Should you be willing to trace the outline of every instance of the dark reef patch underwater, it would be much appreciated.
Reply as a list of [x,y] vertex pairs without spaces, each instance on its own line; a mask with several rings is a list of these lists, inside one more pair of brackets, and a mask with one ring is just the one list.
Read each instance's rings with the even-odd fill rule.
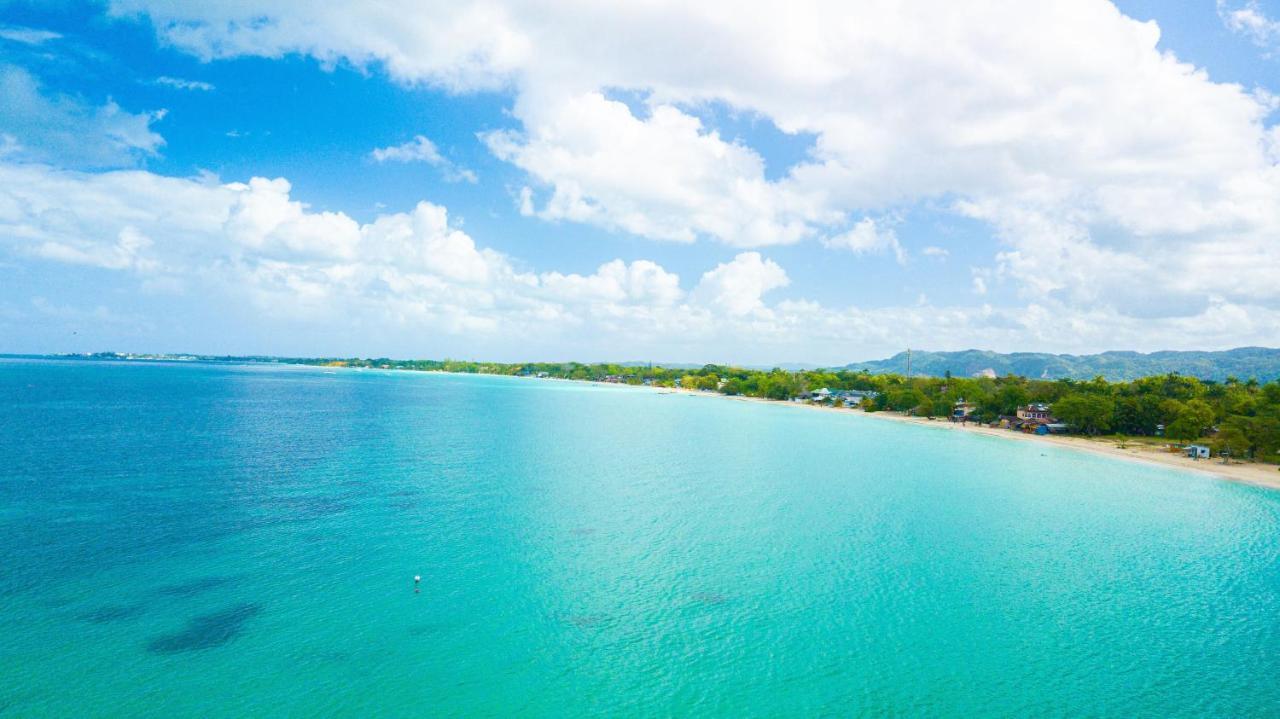
[[134,604],[102,606],[79,615],[79,619],[96,624],[102,624],[130,619],[138,617],[146,612],[148,606],[144,603],[134,603]]
[[147,650],[156,654],[171,654],[208,649],[221,646],[234,640],[242,633],[245,623],[262,611],[261,605],[253,603],[244,603],[216,612],[194,618],[179,632],[158,637],[147,643]]

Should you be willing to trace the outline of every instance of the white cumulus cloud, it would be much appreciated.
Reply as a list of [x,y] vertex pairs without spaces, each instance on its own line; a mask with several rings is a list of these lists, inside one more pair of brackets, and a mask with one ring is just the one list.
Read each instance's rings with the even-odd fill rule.
[[732,261],[720,264],[703,275],[694,295],[708,304],[719,308],[733,316],[747,315],[765,309],[763,295],[771,290],[787,286],[790,281],[785,271],[776,263],[763,257],[757,252],[745,252],[737,255]]
[[[754,251],[743,252],[705,272],[691,288],[675,273],[650,260],[612,260],[585,274],[553,269],[526,272],[515,259],[485,246],[451,223],[445,207],[424,200],[409,212],[385,213],[363,224],[342,213],[314,209],[294,197],[287,179],[252,178],[245,182],[223,182],[211,176],[175,178],[137,170],[86,172],[0,161],[0,260],[49,277],[55,264],[63,281],[90,273],[114,273],[125,288],[202,297],[202,305],[245,317],[234,331],[292,338],[290,346],[325,338],[320,346],[355,353],[377,352],[438,356],[444,345],[503,359],[651,357],[658,360],[768,362],[791,358],[834,363],[886,355],[905,346],[968,347],[976,336],[995,349],[1039,348],[1074,352],[1113,347],[1117,337],[1140,338],[1136,349],[1204,347],[1243,341],[1261,343],[1280,332],[1280,312],[1263,304],[1217,298],[1175,316],[1133,317],[1101,304],[1072,310],[1049,291],[1011,309],[938,305],[929,302],[873,308],[831,306],[799,297],[771,302],[770,294],[792,283],[784,267]],[[153,328],[133,341],[172,342]],[[156,326],[165,318],[155,315],[133,324]]]
[[564,274],[557,272],[544,273],[540,277],[541,285],[554,297],[573,302],[637,303],[661,306],[671,306],[683,297],[678,275],[669,272],[656,263],[646,260],[638,260],[628,264],[619,259],[601,265],[592,275]]
[[479,181],[475,171],[456,165],[441,154],[435,144],[424,135],[417,135],[413,140],[397,145],[374,149],[369,156],[377,162],[398,162],[402,163],[423,162],[439,168],[447,181],[454,182],[462,181],[474,184]]
[[813,233],[812,224],[827,217],[820,208],[782,183],[766,181],[763,160],[756,152],[740,144],[723,140],[716,131],[703,127],[700,120],[670,105],[654,105],[648,118],[636,118],[626,104],[591,91],[542,108],[525,101],[519,108],[529,130],[524,133],[505,131],[489,133],[483,137],[496,156],[520,167],[550,190],[542,209],[530,212],[546,219],[588,222],[655,239],[690,242],[704,235],[732,245],[748,247],[797,242]]
[[891,253],[899,264],[905,264],[907,256],[893,228],[868,217],[862,219],[845,232],[823,240],[823,244],[830,248],[847,250],[857,255]]

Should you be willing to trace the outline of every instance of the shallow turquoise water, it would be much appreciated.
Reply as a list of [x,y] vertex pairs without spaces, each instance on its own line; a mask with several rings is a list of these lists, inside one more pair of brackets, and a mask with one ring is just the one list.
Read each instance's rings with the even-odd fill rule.
[[552,381],[262,366],[0,361],[0,716],[172,716],[977,715],[1259,716],[1280,714],[1280,493],[1058,449],[837,413]]

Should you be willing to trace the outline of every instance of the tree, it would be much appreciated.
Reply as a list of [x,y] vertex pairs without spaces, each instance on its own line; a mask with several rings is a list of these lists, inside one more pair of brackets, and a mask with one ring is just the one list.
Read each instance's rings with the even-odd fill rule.
[[1128,434],[1150,435],[1155,433],[1157,425],[1161,423],[1160,398],[1147,394],[1141,394],[1121,397],[1116,404],[1114,430]]
[[1027,404],[1030,399],[1030,394],[1020,382],[1006,384],[997,391],[992,402],[995,413],[1005,415],[1014,415],[1019,407]]
[[1248,417],[1242,416],[1230,416],[1222,422],[1214,443],[1215,447],[1230,448],[1233,456],[1247,455],[1252,457],[1265,456],[1275,453],[1280,446],[1280,421],[1271,416]]
[[771,372],[762,379],[760,383],[760,390],[762,395],[768,399],[781,400],[789,399],[794,393],[792,390],[792,383],[787,376],[779,372]]
[[1273,407],[1280,407],[1280,380],[1268,383],[1261,388],[1262,401]]
[[1280,452],[1280,418],[1273,416],[1259,416],[1252,419],[1247,435],[1250,442],[1251,451],[1255,456],[1272,457]]
[[1110,429],[1115,409],[1115,402],[1109,397],[1093,394],[1070,394],[1052,405],[1053,414],[1067,424],[1091,435]]
[[1182,413],[1185,408],[1184,402],[1174,399],[1166,399],[1161,401],[1158,407],[1158,411],[1161,422],[1167,426],[1173,423]]
[[1252,451],[1249,447],[1250,442],[1247,436],[1248,418],[1240,417],[1233,417],[1223,424],[1213,440],[1213,448],[1225,456],[1240,456],[1248,454]]
[[1169,437],[1186,441],[1192,441],[1199,438],[1209,426],[1213,424],[1214,414],[1212,409],[1204,400],[1194,399],[1186,402],[1175,420],[1167,426],[1166,433]]
[[944,398],[939,398],[933,402],[932,414],[929,416],[934,416],[947,417],[951,415],[954,407],[953,402]]
[[919,390],[912,388],[902,388],[891,391],[887,399],[887,405],[889,409],[896,411],[905,412],[911,410],[920,406],[926,399],[925,395]]

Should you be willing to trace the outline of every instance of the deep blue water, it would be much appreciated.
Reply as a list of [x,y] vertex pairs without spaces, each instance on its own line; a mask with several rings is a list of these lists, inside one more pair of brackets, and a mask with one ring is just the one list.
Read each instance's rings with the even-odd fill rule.
[[1280,493],[1041,445],[793,407],[553,381],[275,366],[0,360],[0,716],[186,716],[947,715],[1280,716]]

